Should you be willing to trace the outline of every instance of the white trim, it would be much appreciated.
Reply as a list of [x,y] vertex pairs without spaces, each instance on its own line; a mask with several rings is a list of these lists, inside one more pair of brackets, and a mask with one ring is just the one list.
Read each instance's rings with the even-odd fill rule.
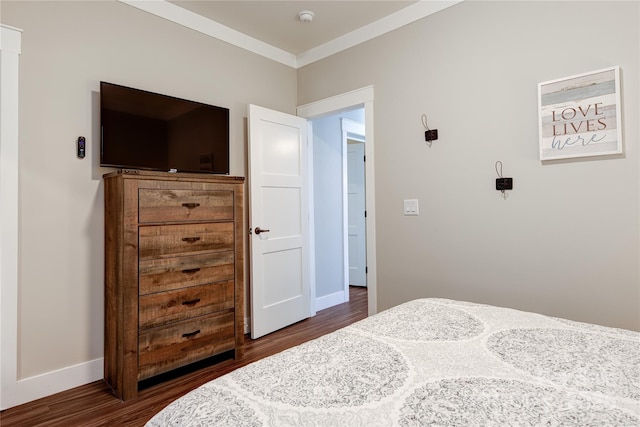
[[368,300],[368,314],[373,316],[377,311],[377,288],[376,243],[375,187],[374,128],[374,89],[372,85],[363,88],[300,106],[297,109],[297,115],[308,119],[319,116],[348,109],[354,106],[364,105],[365,115],[365,133],[366,137],[365,148],[365,153],[367,160],[365,164],[365,177],[366,187],[365,191],[367,218],[366,234],[367,244],[367,263],[368,271],[367,278]]
[[6,396],[4,409],[32,401],[96,381],[103,379],[104,358],[100,358],[91,361],[85,362],[27,378],[17,381],[15,389],[12,393]]
[[376,238],[375,185],[375,171],[374,167],[375,163],[374,148],[374,106],[373,95],[371,101],[365,102],[365,133],[366,137],[365,148],[365,155],[367,159],[365,163],[365,193],[367,217],[366,231],[367,261],[368,314],[372,315],[377,313],[377,271]]
[[343,261],[343,287],[344,291],[343,302],[349,302],[349,297],[349,229],[348,225],[349,219],[348,204],[348,164],[347,141],[347,132],[344,127],[345,125],[345,119],[341,118],[340,124],[342,139],[341,143],[342,157],[342,209]]
[[118,0],[121,2],[157,16],[202,33],[209,36],[231,44],[257,54],[261,55],[288,66],[296,68],[296,56],[288,52],[254,38],[200,15],[164,0]]
[[347,118],[342,118],[341,121],[342,130],[348,135],[344,136],[349,139],[356,140],[361,142],[365,142],[366,138],[365,132],[365,128],[364,124]]
[[327,295],[320,297],[316,298],[316,307],[317,311],[323,310],[348,301],[348,289],[346,297],[344,291],[339,291],[332,294]]
[[409,6],[379,20],[346,34],[328,42],[302,53],[297,56],[297,68],[300,68],[362,43],[411,23],[461,2],[465,0],[443,1],[429,1],[421,0]]
[[3,410],[56,393],[101,379],[103,375],[103,366],[104,362],[102,358],[24,379],[18,379],[18,273],[19,179],[19,140],[18,136],[19,126],[19,56],[21,52],[21,30],[0,24],[0,207],[0,286],[0,409]]
[[21,39],[22,31],[21,29],[3,24],[0,24],[0,48],[4,53],[21,54]]
[[459,3],[465,0],[434,1],[430,0],[421,0],[409,6],[379,20],[318,46],[296,55],[252,37],[165,0],[118,0],[123,3],[215,38],[296,69],[308,65],[411,23]]
[[0,280],[0,410],[16,405],[14,397],[18,389],[17,372],[18,344],[18,251],[19,199],[18,148],[19,56],[21,52],[21,30],[0,24],[0,207]]
[[297,107],[297,115],[303,117],[310,118],[347,109],[373,100],[374,91],[372,86],[368,86],[324,99]]
[[316,298],[316,266],[315,259],[316,255],[315,250],[315,226],[314,187],[314,169],[313,154],[314,150],[313,143],[313,125],[311,121],[307,120],[307,138],[308,142],[307,151],[307,177],[309,198],[308,203],[309,235],[309,260],[310,274],[309,301],[310,305],[309,312],[310,317],[316,316],[318,308]]

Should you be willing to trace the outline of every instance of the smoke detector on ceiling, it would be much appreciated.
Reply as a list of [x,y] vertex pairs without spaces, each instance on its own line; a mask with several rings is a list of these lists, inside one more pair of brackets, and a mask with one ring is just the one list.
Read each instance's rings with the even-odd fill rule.
[[298,17],[300,21],[305,23],[312,22],[315,16],[313,12],[311,11],[306,10],[304,11],[299,12]]

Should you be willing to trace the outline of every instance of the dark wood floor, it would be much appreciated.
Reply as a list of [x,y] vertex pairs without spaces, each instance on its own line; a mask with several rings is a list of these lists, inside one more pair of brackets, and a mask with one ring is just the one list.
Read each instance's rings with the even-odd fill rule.
[[123,402],[113,396],[105,382],[99,381],[3,411],[0,415],[0,426],[5,427],[19,426],[24,427],[48,426],[81,427],[106,426],[142,426],[156,413],[172,401],[204,383],[254,361],[315,338],[343,327],[367,316],[367,294],[365,288],[350,287],[350,302],[338,305],[321,311],[314,317],[300,322],[256,340],[246,339],[244,356],[239,360],[227,360],[161,383],[142,390],[136,398]]

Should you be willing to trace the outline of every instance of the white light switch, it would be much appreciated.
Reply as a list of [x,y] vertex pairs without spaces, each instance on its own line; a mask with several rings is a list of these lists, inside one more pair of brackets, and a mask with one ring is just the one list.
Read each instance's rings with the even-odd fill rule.
[[415,215],[417,216],[419,214],[418,199],[405,199],[404,202],[404,215]]

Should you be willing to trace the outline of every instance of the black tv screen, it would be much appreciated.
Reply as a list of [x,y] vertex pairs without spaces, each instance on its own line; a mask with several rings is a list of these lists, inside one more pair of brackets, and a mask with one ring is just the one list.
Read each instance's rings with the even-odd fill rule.
[[110,83],[100,82],[101,123],[101,166],[135,169],[186,172],[197,172],[221,174],[229,174],[229,110],[224,108],[136,89]]

